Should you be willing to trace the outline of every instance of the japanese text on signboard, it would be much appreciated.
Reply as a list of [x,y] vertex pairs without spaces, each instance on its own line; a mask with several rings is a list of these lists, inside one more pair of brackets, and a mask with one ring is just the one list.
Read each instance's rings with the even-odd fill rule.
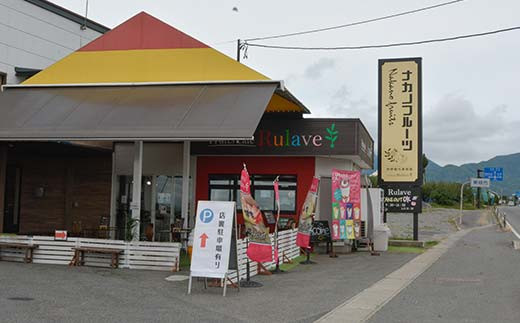
[[412,59],[399,61],[390,60],[380,62],[380,126],[381,162],[380,169],[382,182],[420,182],[420,151],[421,147],[420,128],[420,61]]

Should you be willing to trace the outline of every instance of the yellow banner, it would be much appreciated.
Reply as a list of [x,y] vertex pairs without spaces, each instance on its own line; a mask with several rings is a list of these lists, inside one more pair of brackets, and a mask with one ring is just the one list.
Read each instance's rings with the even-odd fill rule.
[[415,182],[420,178],[419,151],[421,143],[419,134],[420,102],[420,64],[416,59],[407,61],[384,61],[380,67],[381,76],[380,81],[381,92],[380,121],[380,146],[381,164],[379,168],[381,179],[385,182]]

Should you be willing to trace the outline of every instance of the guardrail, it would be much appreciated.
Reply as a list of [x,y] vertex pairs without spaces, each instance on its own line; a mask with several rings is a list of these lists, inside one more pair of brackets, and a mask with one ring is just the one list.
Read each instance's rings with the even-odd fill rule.
[[503,213],[499,208],[495,207],[494,208],[493,212],[498,222],[502,229],[506,229],[508,226],[506,219],[506,215],[504,211]]

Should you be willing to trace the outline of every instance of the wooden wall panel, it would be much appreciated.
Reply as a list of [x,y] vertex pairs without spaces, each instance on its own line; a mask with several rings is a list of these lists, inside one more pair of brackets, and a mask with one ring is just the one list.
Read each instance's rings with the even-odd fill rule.
[[[22,166],[21,204],[20,215],[20,233],[31,234],[53,234],[55,229],[64,229],[72,231],[73,222],[81,222],[81,229],[94,229],[98,227],[102,216],[109,216],[110,208],[111,173],[111,156],[81,157],[37,157],[24,155],[10,158],[8,162]],[[38,187],[45,187],[45,193],[44,197],[36,197],[34,193]]]

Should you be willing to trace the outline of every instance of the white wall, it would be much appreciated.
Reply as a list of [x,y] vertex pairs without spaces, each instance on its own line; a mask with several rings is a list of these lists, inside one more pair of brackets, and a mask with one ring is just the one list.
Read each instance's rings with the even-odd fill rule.
[[7,84],[14,84],[19,83],[24,80],[15,76],[14,68],[19,67],[43,69],[90,42],[102,34],[91,29],[81,30],[79,24],[23,0],[0,0],[0,72],[7,73]]
[[[156,175],[182,176],[183,160],[183,147],[182,143],[144,143],[143,148],[143,176]],[[116,175],[133,175],[133,155],[134,143],[116,143],[115,148],[115,171]]]
[[316,157],[315,162],[315,175],[322,177],[331,177],[331,173],[333,168],[344,170],[358,170],[359,168],[354,166],[356,165],[351,161],[353,160],[328,157]]
[[[328,157],[315,157],[315,176],[329,178],[331,177],[332,169],[334,168],[342,170],[359,170],[351,159],[344,159]],[[319,194],[316,209],[316,215],[315,219],[319,220],[321,212],[331,212],[328,207],[331,203],[329,198],[329,201],[324,201],[324,203],[328,203],[326,209],[328,210],[320,210],[320,205],[322,194]]]

